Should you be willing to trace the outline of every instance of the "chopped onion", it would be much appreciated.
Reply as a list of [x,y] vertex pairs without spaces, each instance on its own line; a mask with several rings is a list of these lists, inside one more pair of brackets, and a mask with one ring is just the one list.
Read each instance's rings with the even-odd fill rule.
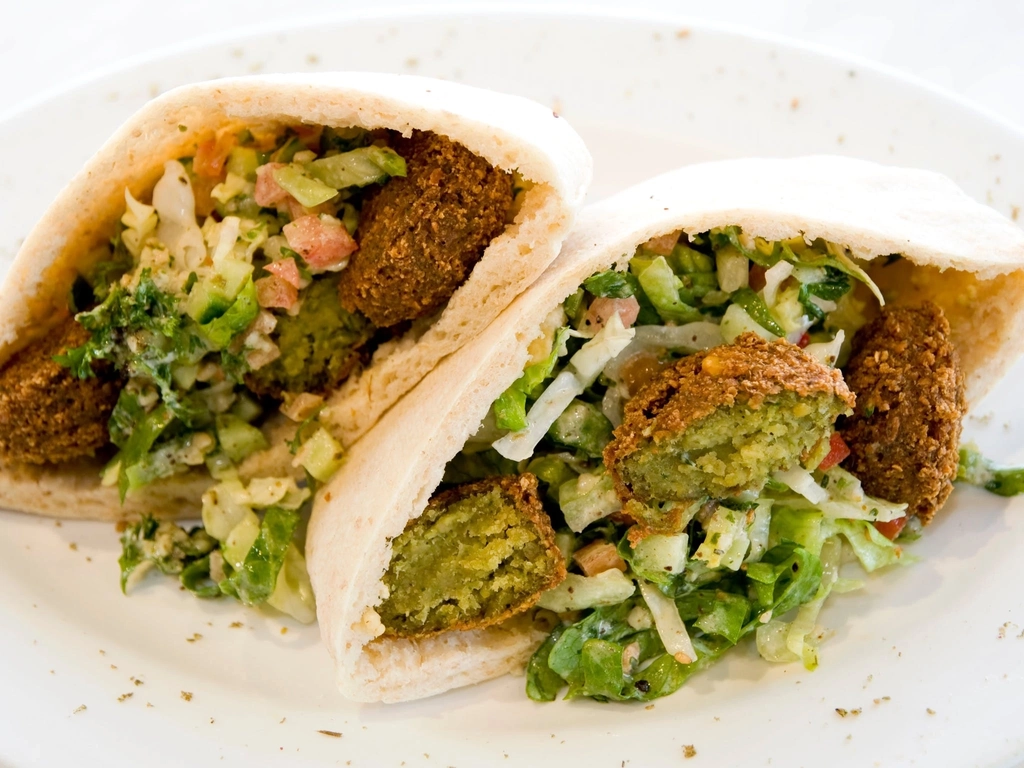
[[628,625],[635,630],[650,629],[654,623],[650,612],[644,605],[636,605],[629,613],[626,620]]
[[735,571],[739,569],[746,555],[750,543],[745,514],[719,505],[704,525],[707,536],[694,553],[694,559],[702,560],[711,568],[725,568]]
[[797,466],[790,469],[777,471],[771,475],[773,479],[786,485],[795,492],[814,504],[818,504],[828,499],[828,493],[815,480],[811,473],[801,467]]
[[652,584],[641,579],[637,581],[643,598],[651,612],[658,634],[666,650],[670,654],[681,664],[688,664],[697,660],[697,655],[674,601],[666,596]]
[[802,316],[799,325],[786,334],[786,340],[793,344],[798,344],[805,334],[813,324],[813,320],[806,316]]
[[774,502],[770,499],[759,499],[754,514],[754,518],[748,529],[748,535],[750,542],[750,549],[744,562],[758,562],[768,547],[771,517],[771,509]]
[[627,398],[622,391],[623,387],[618,384],[614,384],[608,387],[602,399],[601,408],[603,414],[611,423],[613,427],[617,427],[621,425],[623,418],[624,403]]
[[605,323],[595,337],[586,343],[571,358],[568,365],[576,371],[584,388],[591,385],[609,362],[619,355],[634,339],[635,329],[625,327],[618,313],[614,313]]
[[802,284],[810,284],[823,282],[827,279],[827,274],[825,269],[821,267],[811,267],[799,265],[795,265],[792,274],[795,279]]
[[183,165],[175,159],[165,162],[165,173],[154,187],[152,203],[159,217],[156,236],[181,263],[185,270],[192,270],[198,267],[206,257],[206,246],[195,216],[195,200],[189,176]]
[[811,302],[824,312],[827,313],[834,311],[838,306],[836,302],[812,295],[809,298]]
[[823,364],[829,366],[835,366],[837,360],[845,337],[844,331],[840,328],[832,341],[810,344],[803,350],[808,354]]
[[611,359],[615,358],[632,340],[636,330],[625,328],[617,312],[608,320],[595,337],[586,342],[570,359],[566,367],[548,386],[527,413],[528,427],[517,432],[511,432],[493,443],[493,448],[506,458],[516,461],[521,461],[530,458],[539,442],[568,405],[588,387],[592,384]]
[[724,248],[719,250],[716,256],[718,282],[721,290],[730,293],[745,287],[749,285],[749,259],[738,251],[732,248]]
[[783,281],[791,275],[793,271],[793,265],[785,261],[780,261],[765,272],[765,286],[763,290],[763,295],[765,303],[770,307],[776,303],[778,291]]
[[212,257],[214,263],[218,264],[226,257],[231,254],[238,239],[240,227],[240,219],[235,216],[226,216],[220,223],[218,230],[218,239]]

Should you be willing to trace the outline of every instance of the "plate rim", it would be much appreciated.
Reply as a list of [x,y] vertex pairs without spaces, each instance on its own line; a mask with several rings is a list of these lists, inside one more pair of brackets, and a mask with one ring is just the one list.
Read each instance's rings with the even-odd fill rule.
[[[832,51],[821,45],[806,43],[778,35],[747,31],[740,25],[714,23],[681,14],[633,13],[591,9],[581,12],[578,6],[555,5],[549,8],[516,9],[509,5],[472,9],[459,3],[425,10],[421,8],[390,9],[386,12],[340,13],[318,17],[320,24],[326,25],[393,20],[426,19],[434,22],[451,17],[453,11],[463,14],[456,21],[463,22],[477,19],[514,17],[533,21],[557,18],[566,19],[578,18],[685,26],[695,30],[704,30],[777,45],[795,52],[809,52],[834,62],[845,63],[889,78],[922,94],[926,92],[947,108],[958,107],[973,115],[1008,131],[1007,139],[1024,142],[1024,130],[1012,122],[977,105],[955,93],[900,70],[865,59]],[[0,121],[17,120],[21,115],[71,95],[78,89],[96,85],[106,79],[126,75],[132,70],[152,65],[232,41],[242,41],[274,33],[289,34],[309,27],[314,19],[308,16],[295,19],[284,25],[256,24],[236,29],[230,32],[207,35],[180,44],[167,46],[87,72],[63,85],[42,91],[30,100],[17,104],[16,109],[0,113]],[[1014,760],[1018,755],[1006,754],[1003,759]]]
[[748,39],[779,46],[850,65],[893,80],[904,86],[959,107],[999,127],[1024,143],[1024,126],[954,90],[902,69],[864,56],[831,48],[825,44],[803,40],[739,23],[723,22],[690,14],[640,9],[633,11],[604,7],[598,8],[562,0],[543,6],[519,7],[505,0],[484,5],[464,1],[425,6],[406,4],[372,10],[357,9],[305,14],[278,23],[260,22],[199,36],[113,61],[43,89],[33,96],[0,110],[0,123],[5,123],[57,99],[106,79],[176,56],[188,55],[200,49],[269,34],[291,34],[311,27],[373,21],[409,21],[419,19],[434,21],[454,17],[458,20],[516,17],[527,20],[579,19],[671,25]]

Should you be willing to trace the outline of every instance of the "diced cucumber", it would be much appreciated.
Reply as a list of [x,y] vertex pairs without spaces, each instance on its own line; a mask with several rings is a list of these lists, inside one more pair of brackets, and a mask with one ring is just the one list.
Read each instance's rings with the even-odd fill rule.
[[235,258],[225,258],[215,265],[216,272],[210,277],[215,285],[221,286],[225,294],[233,299],[239,294],[254,271],[254,267],[250,262]]
[[343,458],[343,448],[331,435],[325,428],[321,427],[301,447],[296,457],[298,464],[302,466],[317,480],[325,483],[341,465]]
[[188,365],[176,365],[172,371],[172,376],[176,384],[184,390],[191,389],[195,382],[198,372],[198,364],[192,364]]
[[261,431],[237,416],[226,413],[217,416],[216,421],[217,435],[220,446],[223,451],[233,462],[238,463],[255,451],[265,449],[268,445],[267,441]]
[[661,584],[668,583],[674,577],[682,573],[687,559],[688,537],[686,533],[672,535],[650,535],[640,541],[633,550],[632,567],[636,573],[649,581]]
[[185,302],[185,311],[192,319],[201,324],[206,323],[224,314],[231,305],[234,299],[226,294],[222,288],[213,285],[207,281],[199,281],[194,285]]
[[249,181],[256,181],[256,173],[259,163],[259,158],[257,152],[254,148],[237,146],[230,151],[226,165],[226,169],[228,173],[232,173]]
[[249,424],[262,414],[262,408],[256,400],[244,393],[239,393],[237,398],[230,411],[235,416]]
[[241,291],[232,305],[220,316],[207,323],[200,325],[200,331],[213,350],[220,350],[226,348],[235,336],[245,330],[257,315],[259,311],[255,287],[251,279]]

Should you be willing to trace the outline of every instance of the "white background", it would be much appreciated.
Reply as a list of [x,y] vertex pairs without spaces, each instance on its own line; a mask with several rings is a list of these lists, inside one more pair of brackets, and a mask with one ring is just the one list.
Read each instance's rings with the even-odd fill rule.
[[[576,7],[631,9],[706,19],[790,37],[864,57],[907,71],[968,98],[1023,127],[1024,123],[1024,2],[1009,0],[969,0],[965,2],[913,0],[845,0],[841,2],[801,0],[594,0]],[[119,62],[192,41],[274,23],[275,19],[293,21],[349,13],[367,14],[404,7],[431,8],[439,3],[411,0],[300,0],[175,0],[127,2],[123,0],[56,1],[2,0],[0,7],[0,114],[98,69],[114,66]],[[545,0],[519,0],[515,7],[549,7]],[[471,5],[478,8],[490,3],[479,0]]]

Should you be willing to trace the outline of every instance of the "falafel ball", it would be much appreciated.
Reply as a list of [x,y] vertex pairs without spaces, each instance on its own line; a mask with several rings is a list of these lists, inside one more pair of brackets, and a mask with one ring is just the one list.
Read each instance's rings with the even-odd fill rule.
[[359,250],[352,255],[340,292],[342,303],[348,310],[361,312],[380,328],[425,316],[440,308],[465,280],[491,240],[503,231],[513,198],[512,175],[495,168],[463,146],[435,133],[415,131],[410,138],[397,137],[390,145],[406,160],[407,176],[393,178],[369,196],[362,208],[358,232]]
[[786,341],[769,342],[748,331],[730,344],[685,357],[660,373],[625,404],[624,419],[605,450],[603,459],[615,482],[617,493],[645,533],[675,533],[682,529],[685,508],[704,499],[725,500],[761,490],[773,472],[801,465],[813,467],[826,455],[835,419],[850,409],[855,402],[839,371],[826,366]]
[[0,371],[0,460],[35,464],[58,463],[92,455],[109,442],[108,421],[118,398],[122,384],[111,366],[95,365],[95,376],[81,379],[51,358],[88,342],[90,333],[70,317],[49,334],[16,353]]
[[858,398],[854,415],[842,422],[839,429],[851,452],[843,466],[860,479],[866,494],[897,503],[908,503],[908,512],[927,524],[950,495],[957,472],[962,420],[966,410],[964,378],[956,351],[950,340],[950,327],[940,307],[930,301],[917,306],[883,307],[879,316],[855,334],[845,379]]
[[478,629],[496,624],[531,607],[543,592],[558,585],[566,577],[566,567],[549,520],[538,497],[536,476],[529,474],[495,477],[455,487],[434,496],[421,516],[411,522],[392,543],[392,559],[384,579],[390,594],[378,610],[388,635],[404,637],[423,637],[449,630]]
[[346,379],[361,360],[360,348],[373,336],[374,329],[366,319],[357,313],[349,313],[339,303],[337,291],[339,277],[335,275],[315,279],[301,296],[302,303],[296,316],[285,314],[278,316],[273,338],[281,351],[281,356],[264,366],[246,375],[246,385],[257,394],[281,398],[285,392],[296,393],[306,392],[325,393]]

